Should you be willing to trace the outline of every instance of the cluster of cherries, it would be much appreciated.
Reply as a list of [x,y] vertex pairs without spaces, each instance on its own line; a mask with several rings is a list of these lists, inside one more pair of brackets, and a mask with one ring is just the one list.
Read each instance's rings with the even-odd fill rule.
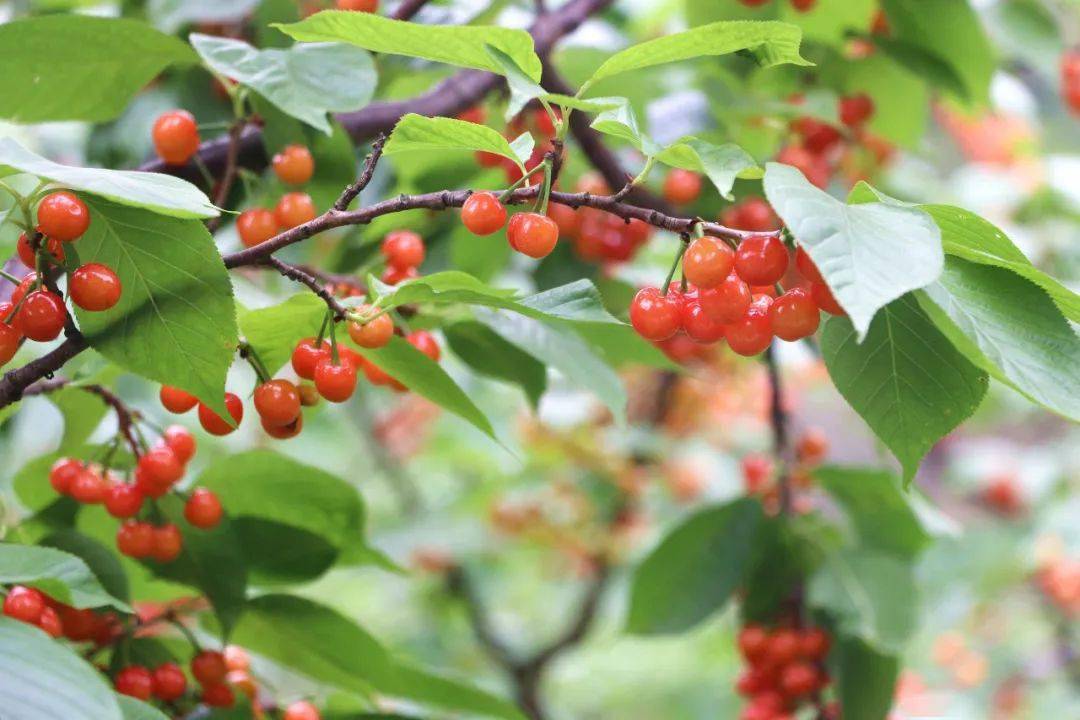
[[[313,220],[317,214],[313,199],[305,192],[289,192],[282,195],[273,210],[265,208],[253,208],[243,211],[237,219],[236,226],[242,244],[249,248],[267,241],[281,232]],[[273,156],[271,164],[276,177],[285,184],[296,186],[306,184],[313,176],[315,167],[314,160],[308,148],[302,145],[289,145]]]
[[405,230],[397,230],[389,233],[384,237],[380,250],[386,265],[381,277],[382,282],[391,285],[396,285],[401,282],[419,277],[419,267],[424,261],[426,254],[425,244],[421,236],[413,231]]
[[[31,270],[15,288],[7,302],[0,302],[0,367],[12,359],[24,339],[46,342],[56,339],[63,330],[68,316],[63,297],[45,287],[45,277],[36,271],[40,266],[47,275],[50,265],[60,266],[65,257],[64,244],[75,241],[88,230],[91,220],[89,210],[83,201],[69,191],[56,191],[43,197],[37,208],[37,231],[42,236],[36,252],[29,236],[24,232],[18,239],[17,254],[23,264]],[[75,305],[87,311],[96,312],[110,309],[119,301],[122,291],[121,280],[111,268],[101,263],[87,263],[72,271],[68,276],[67,294]]]
[[740,652],[748,666],[736,681],[736,691],[749,701],[739,716],[739,720],[792,720],[801,705],[809,701],[831,682],[823,664],[831,646],[831,637],[825,629],[814,627],[795,628],[779,627],[770,630],[760,625],[748,624],[740,630],[737,641]]
[[534,212],[524,212],[516,213],[507,221],[508,212],[494,193],[485,191],[471,194],[461,208],[461,219],[466,228],[478,236],[491,235],[506,226],[506,232],[509,245],[516,251],[533,258],[544,258],[553,251],[559,238],[559,227],[550,216]]
[[[741,470],[745,494],[760,498],[767,512],[774,515],[780,511],[780,490],[777,480],[775,463],[769,455],[761,453],[748,453],[741,459]],[[797,439],[794,448],[796,461],[789,471],[789,478],[793,488],[797,491],[806,490],[812,486],[811,470],[823,461],[829,450],[828,435],[819,427],[809,427],[804,430]],[[794,499],[794,510],[800,512],[809,508],[805,498],[797,495]]]
[[1075,113],[1080,113],[1080,51],[1073,49],[1065,52],[1062,56],[1060,65],[1062,96],[1069,108]]

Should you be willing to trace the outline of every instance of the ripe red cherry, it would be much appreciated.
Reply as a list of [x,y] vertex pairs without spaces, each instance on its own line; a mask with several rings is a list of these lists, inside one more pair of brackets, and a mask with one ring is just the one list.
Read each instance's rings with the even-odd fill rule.
[[83,463],[77,460],[69,458],[60,458],[51,466],[49,477],[50,483],[54,490],[59,494],[66,495],[70,493],[72,485],[75,479],[84,469]]
[[286,709],[282,720],[321,720],[321,715],[316,707],[311,703],[307,701],[298,701],[289,705]]
[[822,310],[832,315],[843,316],[847,314],[843,307],[839,304],[828,286],[822,283],[815,283],[811,285],[811,296],[816,305]]
[[389,285],[397,285],[402,282],[420,277],[417,269],[412,267],[403,269],[392,266],[387,266],[384,270],[380,277],[381,281]]
[[40,620],[42,613],[46,606],[44,597],[41,592],[36,589],[15,584],[9,591],[3,602],[3,613],[7,616],[31,624],[37,624]]
[[152,485],[160,485],[169,486],[181,479],[184,473],[184,466],[169,446],[162,445],[153,448],[140,457],[136,466],[136,477],[142,475]]
[[824,630],[820,628],[808,628],[803,630],[800,639],[800,655],[809,660],[823,660],[828,654],[831,644],[831,639],[828,633]]
[[828,186],[832,174],[832,170],[828,162],[822,156],[814,154],[800,144],[790,144],[782,149],[777,155],[776,161],[794,167],[804,174],[807,180],[817,187],[822,189]]
[[507,214],[505,207],[501,204],[495,194],[488,192],[481,192],[470,195],[462,206],[461,215],[462,221],[466,228],[477,235],[484,236],[492,234],[502,228],[506,222]]
[[732,350],[740,355],[749,356],[757,355],[770,346],[773,337],[769,315],[769,307],[773,299],[763,295],[755,298],[742,317],[737,321],[726,326],[725,333],[728,343]]
[[37,272],[30,272],[25,275],[9,298],[12,305],[16,305],[30,292],[34,289],[37,283]]
[[515,250],[530,257],[540,259],[550,254],[557,244],[559,233],[558,225],[549,217],[536,213],[526,212],[516,214],[511,217],[507,229],[507,236],[510,246]]
[[771,285],[781,280],[788,266],[789,256],[787,249],[778,237],[770,235],[756,235],[745,239],[740,244],[735,254],[735,271],[744,281],[751,285]]
[[737,692],[744,697],[751,697],[769,688],[769,678],[761,670],[751,667],[743,671],[736,680],[735,687]]
[[560,237],[573,239],[577,238],[581,227],[582,217],[580,213],[568,206],[552,202],[548,206],[547,214],[556,224],[558,228]]
[[723,323],[732,323],[743,317],[750,305],[752,298],[749,286],[735,273],[731,273],[716,287],[700,289],[698,300],[703,311],[715,321]]
[[165,445],[172,449],[176,457],[181,463],[186,464],[194,455],[196,451],[196,441],[192,433],[182,426],[174,425],[166,428],[162,436],[162,440]]
[[425,247],[424,242],[420,235],[412,231],[406,230],[397,230],[387,234],[381,243],[381,252],[389,265],[402,270],[419,266],[423,262],[425,255]]
[[[228,435],[235,430],[228,422],[204,404],[199,402],[198,416],[200,423],[206,432],[218,436]],[[241,399],[233,393],[227,392],[224,397],[225,408],[238,428],[243,418],[243,405]]]
[[796,287],[784,293],[772,303],[769,314],[773,334],[784,340],[795,341],[812,335],[818,328],[820,321],[820,312],[807,290],[801,287]]
[[162,701],[171,702],[183,696],[187,687],[186,677],[181,669],[176,663],[166,662],[156,668],[153,672],[153,694]]
[[664,296],[658,288],[643,288],[637,292],[630,306],[630,319],[633,327],[643,338],[654,341],[661,341],[670,338],[681,328],[681,301],[672,294]]
[[248,248],[254,247],[276,236],[281,230],[275,213],[265,208],[254,208],[243,211],[237,219],[236,226],[238,234],[243,245]]
[[140,666],[129,666],[120,671],[115,678],[115,686],[118,693],[126,695],[145,701],[151,698],[153,687],[153,676],[147,668]]
[[825,282],[816,265],[805,250],[800,246],[796,251],[795,257],[796,267],[803,278],[811,283],[823,283]]
[[26,295],[18,312],[16,321],[20,330],[29,339],[41,342],[50,341],[58,337],[64,327],[67,314],[62,298],[46,290],[35,290]]
[[316,367],[313,379],[316,387],[322,397],[330,402],[339,403],[344,402],[350,398],[355,390],[357,379],[357,372],[355,367],[342,356],[336,364],[330,356],[322,359]]
[[61,637],[63,634],[63,626],[58,614],[52,607],[46,606],[43,610],[37,625],[44,631],[53,638]]
[[692,241],[683,258],[683,267],[687,280],[701,289],[713,288],[721,284],[729,275],[735,263],[735,252],[725,243],[717,238],[706,236]]
[[153,537],[151,557],[158,562],[164,563],[171,562],[179,556],[182,550],[183,540],[179,528],[172,523],[153,528]]
[[378,8],[378,0],[335,0],[336,9],[363,12],[376,12]]
[[21,332],[15,327],[2,321],[10,315],[13,308],[12,303],[0,303],[0,366],[4,365],[11,360],[18,351],[22,337]]
[[104,503],[107,512],[115,518],[129,518],[135,516],[141,508],[144,497],[142,492],[136,484],[122,483],[117,483],[108,487],[105,494]]
[[149,557],[153,551],[154,545],[154,527],[148,523],[129,520],[121,524],[117,531],[116,541],[118,550],[124,555],[137,559]]
[[301,379],[313,380],[315,368],[320,361],[330,353],[330,341],[323,339],[321,346],[316,346],[316,338],[309,337],[301,340],[294,349],[291,359],[293,369]]
[[800,645],[800,638],[798,633],[791,629],[778,629],[771,634],[768,641],[766,655],[769,661],[777,665],[783,665],[793,662],[798,656]]
[[702,187],[702,179],[700,175],[692,171],[676,168],[670,171],[666,177],[663,186],[663,193],[666,200],[674,205],[684,205],[692,203],[699,198]]
[[794,698],[809,694],[818,688],[819,674],[817,670],[812,664],[805,662],[795,662],[783,668],[780,678],[780,688],[783,694],[790,698]]
[[222,683],[204,684],[201,698],[203,703],[211,707],[231,707],[235,701],[234,693],[232,689],[229,685]]
[[[351,321],[347,327],[351,339],[361,347],[372,349],[378,348],[387,344],[392,336],[394,331],[393,321],[388,314],[382,314],[365,323]],[[378,312],[378,308],[368,305],[357,307],[358,314],[363,317],[372,315]]]
[[763,199],[759,197],[749,197],[741,203],[726,210],[723,215],[724,224],[734,228],[752,232],[768,232],[778,229],[779,225],[778,219],[769,204]]
[[790,0],[792,7],[799,12],[807,12],[813,8],[816,4],[817,0]]
[[170,412],[176,414],[181,414],[193,409],[198,402],[196,397],[179,388],[163,385],[159,392],[159,399],[164,408]]
[[[17,242],[17,253],[22,263],[28,268],[32,270],[36,269],[36,256],[29,242],[29,238],[25,233],[21,233]],[[42,245],[46,252],[58,262],[62,262],[66,256],[61,241],[54,238],[43,238]]]
[[274,214],[279,226],[284,229],[290,229],[313,220],[316,216],[316,210],[312,199],[309,194],[298,192],[291,192],[282,196],[275,207]]
[[83,310],[98,312],[114,307],[121,297],[122,287],[120,279],[112,269],[102,263],[88,263],[75,270],[70,276],[68,290],[72,301]]
[[406,338],[407,341],[431,359],[436,362],[441,358],[441,350],[435,337],[427,331],[420,330],[410,333]]
[[758,625],[748,625],[740,630],[737,640],[738,646],[743,657],[750,663],[754,663],[763,658],[765,654],[769,637],[768,632],[762,627]]
[[205,686],[222,683],[227,673],[227,666],[222,652],[204,650],[193,657],[190,664],[192,674],[199,683]]
[[37,230],[46,236],[61,242],[73,241],[85,233],[90,223],[90,213],[85,203],[71,192],[60,191],[51,193],[42,199],[37,209],[38,221]]
[[156,119],[152,129],[152,140],[158,156],[166,163],[172,165],[183,165],[197,152],[200,142],[199,133],[195,119],[189,112],[182,110],[174,110],[163,114]]
[[301,432],[303,425],[303,415],[301,414],[290,424],[282,426],[269,426],[264,420],[260,418],[261,425],[267,434],[276,439],[289,439],[295,437]]
[[253,399],[255,408],[265,424],[276,426],[286,425],[292,423],[300,413],[301,406],[299,392],[295,385],[287,380],[281,379],[275,379],[259,385],[255,390]]
[[315,166],[313,157],[308,148],[302,145],[289,145],[273,156],[272,163],[272,168],[279,179],[286,184],[300,185],[309,181],[313,175]]
[[195,488],[185,505],[184,514],[185,518],[192,526],[203,529],[208,529],[217,525],[220,521],[223,514],[223,510],[220,500],[212,491],[204,488]]
[[745,491],[749,494],[753,495],[764,489],[773,474],[774,468],[772,460],[766,455],[754,453],[744,456],[741,462],[741,468]]
[[714,320],[703,311],[697,299],[687,299],[681,305],[681,324],[684,331],[691,339],[698,343],[707,344],[715,343],[724,338],[724,325]]
[[842,97],[839,102],[839,116],[842,123],[847,126],[853,128],[863,125],[875,114],[875,104],[871,97],[864,93]]
[[70,488],[70,496],[78,502],[84,504],[97,504],[103,502],[108,486],[104,479],[96,472],[88,468],[83,468],[72,480]]

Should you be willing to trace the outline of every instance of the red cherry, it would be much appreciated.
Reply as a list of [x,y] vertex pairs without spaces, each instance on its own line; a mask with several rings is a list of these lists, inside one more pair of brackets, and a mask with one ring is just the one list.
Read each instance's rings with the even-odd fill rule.
[[792,7],[799,12],[807,12],[813,8],[816,4],[817,0],[790,0]]
[[301,413],[291,424],[280,426],[270,426],[260,417],[260,421],[264,430],[267,434],[276,439],[289,439],[295,437],[301,432],[303,425],[303,416]]
[[770,205],[763,199],[759,197],[749,197],[739,204],[730,208],[724,212],[723,218],[724,224],[730,227],[751,232],[767,232],[779,229],[779,222]]
[[182,110],[174,110],[163,114],[156,119],[152,129],[152,139],[158,156],[166,163],[172,165],[183,165],[197,152],[200,142],[199,133],[195,119],[189,112]]
[[577,238],[581,228],[582,220],[581,214],[568,206],[552,202],[548,206],[547,214],[557,225],[560,237],[572,239]]
[[664,296],[658,288],[643,288],[637,292],[630,306],[630,320],[635,330],[644,338],[654,341],[661,341],[671,337],[678,331],[681,325],[681,309],[679,300],[671,295]]
[[804,174],[807,180],[819,188],[827,188],[832,174],[832,171],[827,161],[822,156],[813,154],[803,146],[796,144],[792,144],[783,148],[778,154],[776,161],[794,167]]
[[724,325],[714,320],[704,312],[698,300],[685,300],[681,306],[681,324],[684,331],[691,339],[698,343],[707,344],[715,343],[724,338]]
[[820,628],[808,628],[803,630],[800,639],[800,655],[809,660],[823,660],[828,654],[831,644],[831,639],[828,633],[824,630]]
[[254,208],[243,211],[236,220],[236,228],[242,244],[248,248],[254,247],[276,236],[281,230],[274,212],[264,208]]
[[783,340],[795,341],[812,335],[818,328],[820,321],[820,311],[805,288],[797,287],[786,292],[772,303],[769,312],[772,333]]
[[153,538],[151,556],[155,561],[162,563],[173,562],[182,552],[183,540],[179,528],[172,523],[153,528]]
[[506,222],[507,213],[505,208],[499,201],[495,194],[488,192],[473,193],[468,197],[462,207],[461,214],[462,221],[466,228],[476,235],[484,236],[492,234],[502,228]]
[[221,502],[213,492],[204,488],[195,488],[185,505],[184,515],[189,524],[200,529],[207,529],[215,527],[220,521],[223,514]]
[[193,657],[190,664],[192,674],[201,685],[212,685],[221,683],[226,679],[227,667],[222,652],[203,650]]
[[3,602],[3,611],[4,615],[20,621],[36,625],[40,620],[42,613],[46,606],[44,597],[41,592],[36,589],[20,585],[15,585],[9,591]]
[[13,326],[3,322],[3,319],[9,315],[13,307],[11,303],[0,303],[0,366],[4,365],[12,359],[19,349],[22,338],[21,332]]
[[269,381],[258,386],[254,393],[254,405],[257,412],[265,424],[276,426],[286,425],[292,423],[300,413],[301,404],[298,388],[292,383],[283,379]]
[[118,550],[124,555],[137,559],[149,557],[154,550],[154,527],[148,523],[129,520],[121,524],[117,532],[116,541]]
[[362,12],[376,12],[378,8],[378,0],[335,0],[335,5],[337,9],[342,10]]
[[725,326],[725,334],[730,348],[739,355],[748,356],[756,355],[764,351],[771,343],[773,338],[769,314],[769,309],[772,299],[767,296],[757,296],[751,304],[741,319]]
[[[153,486],[170,486],[182,478],[184,473],[184,466],[171,448],[165,445],[161,445],[151,449],[140,457],[136,466],[136,477],[142,476],[146,482]],[[156,496],[150,493],[151,498]]]
[[287,230],[311,221],[315,219],[317,213],[312,199],[309,194],[298,192],[293,192],[282,195],[275,207],[274,214],[277,222],[280,227]]
[[787,249],[778,237],[770,235],[755,235],[743,240],[736,251],[734,265],[736,273],[746,282],[751,285],[770,285],[780,281],[788,267],[789,257]]
[[56,611],[51,607],[46,606],[43,610],[38,622],[38,626],[49,635],[54,638],[63,636],[63,625]]
[[198,403],[198,399],[193,395],[179,388],[163,385],[159,392],[159,399],[164,408],[170,412],[176,414],[182,414],[194,408]]
[[115,678],[115,686],[118,693],[126,695],[145,701],[150,699],[153,688],[153,676],[147,668],[140,666],[129,666],[120,671]]
[[389,265],[402,270],[419,266],[423,262],[425,255],[425,247],[424,242],[420,235],[412,231],[406,230],[397,230],[386,235],[381,246],[381,252]]
[[298,701],[291,704],[287,707],[283,716],[282,720],[321,720],[321,715],[316,707],[311,703],[307,701]]
[[809,694],[818,688],[819,674],[817,670],[812,664],[805,662],[795,662],[783,668],[780,678],[780,688],[783,694],[790,698],[794,698]]
[[769,689],[770,683],[770,678],[759,668],[750,667],[743,671],[736,680],[735,688],[739,694],[745,697],[751,697],[765,690]]
[[676,168],[667,173],[663,186],[663,194],[666,200],[675,205],[684,205],[692,203],[697,200],[700,195],[703,183],[700,175],[692,171]]
[[192,433],[182,426],[174,425],[166,428],[162,436],[162,442],[173,451],[176,457],[182,464],[186,464],[194,455],[196,451],[196,441]]
[[68,287],[69,294],[73,302],[82,309],[95,312],[107,310],[115,306],[121,297],[122,287],[120,279],[112,269],[102,263],[88,263],[75,270],[70,277]]
[[88,468],[83,468],[72,480],[70,488],[70,496],[78,502],[84,504],[97,504],[104,501],[108,486],[105,480],[96,472]]
[[556,246],[559,234],[558,226],[550,217],[536,213],[518,213],[511,217],[507,229],[507,236],[510,246],[517,251],[532,258],[543,258],[550,254]]
[[389,285],[397,285],[402,282],[420,277],[416,268],[411,268],[400,269],[393,266],[387,266],[384,270],[380,277],[381,281]]
[[873,99],[864,93],[842,97],[839,102],[839,116],[842,123],[847,126],[853,128],[861,126],[873,116],[875,111],[875,105]]
[[336,403],[344,402],[350,398],[355,390],[357,379],[357,372],[355,367],[343,358],[339,358],[339,362],[335,363],[332,357],[324,357],[316,367],[313,380],[316,388],[324,399]]
[[129,518],[135,516],[141,508],[144,496],[142,492],[135,484],[123,483],[117,483],[108,487],[105,494],[104,503],[107,512],[115,518]]
[[84,465],[80,461],[69,458],[59,458],[52,466],[50,470],[49,480],[51,485],[56,492],[62,495],[69,495],[75,478],[84,470]]
[[[201,699],[204,704],[211,707],[231,707],[235,701],[233,690],[229,685],[223,683],[219,684],[204,684]],[[345,0],[337,0],[342,3]],[[354,2],[357,0],[350,0]]]
[[[204,404],[200,402],[198,412],[199,422],[207,433],[218,436],[228,435],[236,428],[231,426],[223,418]],[[243,403],[237,395],[227,392],[224,397],[225,408],[238,428],[243,418]]]
[[[17,253],[22,263],[28,268],[32,270],[36,269],[36,256],[30,244],[29,239],[26,233],[21,233],[17,242]],[[62,242],[54,238],[43,238],[42,245],[46,251],[57,263],[61,263],[65,257],[65,253]]]
[[796,251],[795,257],[796,267],[803,278],[811,283],[823,283],[825,282],[816,265],[805,250],[800,246]]
[[769,661],[776,665],[785,665],[795,660],[798,656],[800,648],[800,636],[795,630],[787,629],[778,629],[770,635],[767,645],[766,655]]
[[774,468],[772,461],[769,457],[761,454],[754,453],[744,456],[741,462],[741,469],[746,493],[751,495],[756,494],[763,490],[773,474]]
[[[376,316],[370,321],[363,323],[355,321],[350,321],[347,327],[350,338],[361,347],[373,349],[385,346],[393,335],[394,331],[393,321],[389,315],[384,313]],[[363,305],[356,308],[357,313],[362,317],[367,317],[379,312],[373,305]]]
[[433,361],[438,362],[441,356],[441,351],[437,341],[433,335],[426,331],[421,330],[410,333],[405,339]]
[[486,112],[483,106],[479,105],[475,105],[460,112],[455,119],[482,125],[486,123]]
[[828,286],[820,283],[815,283],[811,285],[811,296],[815,304],[822,310],[832,315],[841,316],[846,316],[846,312],[836,299]]
[[187,681],[182,669],[176,663],[166,662],[156,668],[153,672],[153,694],[162,701],[169,702],[175,701],[185,694],[187,686]]
[[272,168],[279,179],[286,184],[300,185],[309,181],[313,175],[315,167],[314,160],[308,148],[302,145],[289,145],[273,156],[272,163]]
[[751,292],[749,287],[736,273],[731,273],[716,287],[700,289],[699,294],[699,302],[703,311],[716,322],[729,323],[737,321],[744,315],[752,300]]
[[30,272],[25,275],[16,288],[11,294],[10,301],[13,306],[18,304],[26,295],[34,289],[37,284],[37,272]]
[[51,292],[43,289],[33,291],[26,295],[18,312],[16,321],[20,330],[29,339],[41,342],[54,340],[64,328],[67,312],[62,298]]
[[740,630],[737,641],[740,652],[748,662],[754,663],[763,658],[765,654],[769,637],[768,632],[759,625],[748,625]]
[[804,116],[793,121],[791,125],[792,129],[801,136],[803,146],[812,153],[819,155],[826,153],[843,140],[843,135],[831,125],[808,116]]
[[735,252],[724,242],[716,238],[706,236],[693,241],[686,251],[683,260],[683,267],[687,280],[702,289],[712,288],[721,284],[729,275],[735,263]]
[[330,342],[324,339],[320,346],[316,346],[316,339],[309,337],[301,340],[295,348],[291,357],[291,362],[293,369],[300,378],[311,380],[314,376],[315,366],[325,357],[329,356],[330,350]]
[[71,192],[61,191],[51,193],[42,199],[37,209],[38,221],[37,229],[44,235],[54,240],[65,242],[73,241],[85,233],[90,223],[90,213],[85,203]]

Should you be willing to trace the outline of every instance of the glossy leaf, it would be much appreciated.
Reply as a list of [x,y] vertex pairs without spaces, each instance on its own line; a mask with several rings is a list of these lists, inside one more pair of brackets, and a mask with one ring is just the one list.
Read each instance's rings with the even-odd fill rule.
[[410,113],[401,118],[395,126],[385,146],[384,154],[391,155],[402,152],[481,151],[496,154],[510,159],[519,164],[531,155],[533,148],[531,136],[526,134],[511,144],[502,134],[484,125],[451,118],[427,117]]
[[84,561],[103,588],[112,596],[125,602],[130,602],[129,580],[114,551],[98,541],[73,529],[65,528],[52,533],[40,541],[41,545],[57,549],[75,556]]
[[668,165],[705,174],[723,197],[729,200],[733,199],[731,192],[735,180],[759,169],[755,161],[745,150],[734,144],[715,145],[695,137],[687,137],[667,147],[657,156],[660,161]]
[[297,343],[305,337],[317,335],[322,321],[326,314],[326,304],[309,291],[295,295],[276,305],[254,310],[241,309],[238,319],[240,330],[244,338],[255,351],[271,374],[275,374],[290,360],[291,354]]
[[129,613],[130,609],[125,603],[107,593],[86,563],[76,555],[49,547],[0,543],[0,584],[26,584],[37,588],[64,603],[79,608],[92,608],[110,606]]
[[878,652],[866,643],[856,638],[842,638],[836,645],[830,657],[836,681],[840,705],[845,716],[875,720],[886,720],[893,706],[896,686],[901,667],[900,659],[895,655]]
[[480,374],[520,386],[532,406],[536,409],[547,385],[546,367],[535,358],[504,339],[488,327],[474,321],[462,321],[444,328],[444,334],[451,349],[460,359]]

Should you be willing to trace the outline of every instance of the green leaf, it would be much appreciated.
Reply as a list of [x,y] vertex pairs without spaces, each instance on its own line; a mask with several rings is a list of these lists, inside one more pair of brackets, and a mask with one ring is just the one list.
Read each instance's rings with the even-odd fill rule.
[[497,439],[490,421],[440,365],[418,350],[403,338],[395,336],[387,345],[377,349],[355,348],[365,358],[411,390],[466,420],[490,437]]
[[856,333],[849,319],[834,316],[828,320],[821,335],[821,349],[830,377],[841,394],[903,465],[905,483],[912,478],[921,459],[933,445],[971,415],[981,402],[988,387],[988,376],[966,359],[933,324],[912,297],[908,296],[887,305],[875,319],[863,344],[856,343]]
[[190,37],[191,43],[207,65],[217,72],[253,89],[284,112],[330,135],[331,127],[326,117],[328,112],[346,112],[360,109],[370,101],[377,83],[375,67],[369,53],[353,46],[335,43],[321,44],[299,44],[287,49],[257,49],[243,41],[194,33]]
[[884,203],[845,204],[809,183],[799,171],[789,166],[769,162],[763,184],[768,200],[823,275],[838,301],[847,312],[858,334],[859,343],[863,341],[878,310],[905,293],[928,285],[940,275],[944,260],[940,232],[929,215],[917,209]]
[[[12,138],[0,138],[0,176],[14,172],[22,172],[52,181],[65,187],[99,196],[123,205],[146,209],[160,214],[181,218],[207,218],[217,216],[218,212],[201,190],[184,180],[162,173],[72,167],[55,163],[27,150]],[[85,244],[80,242],[78,249],[81,253]]]
[[925,79],[885,53],[873,53],[868,57],[855,61],[845,59],[836,66],[836,71],[843,77],[842,90],[847,94],[866,94],[874,101],[875,111],[867,125],[867,130],[884,138],[910,148],[917,148],[924,137],[930,116],[930,90]]
[[83,560],[106,591],[114,597],[126,602],[130,601],[130,591],[128,578],[115,552],[95,539],[69,528],[64,528],[53,533],[42,540],[39,544],[66,552]]
[[731,190],[736,178],[758,169],[756,162],[745,150],[734,144],[716,145],[694,137],[686,137],[664,149],[656,158],[662,162],[673,167],[704,173],[724,198],[732,200]]
[[149,18],[153,24],[164,32],[173,33],[188,23],[216,23],[234,21],[247,17],[260,4],[260,0],[148,0],[146,11]]
[[815,478],[820,486],[842,506],[857,535],[859,545],[907,558],[913,558],[928,545],[931,539],[900,487],[898,479],[891,473],[876,469],[827,466],[814,471]]
[[215,492],[228,512],[233,529],[240,542],[253,581],[300,581],[314,579],[327,570],[347,547],[363,540],[364,508],[359,494],[352,486],[335,476],[268,450],[255,450],[239,454],[220,457],[199,476],[198,484]]
[[975,364],[1043,406],[1073,420],[1080,420],[1080,338],[1046,293],[1039,287],[1009,270],[989,265],[981,265],[949,256],[941,279],[919,294],[920,304],[943,333]]
[[528,77],[538,82],[541,74],[541,63],[534,50],[531,36],[523,30],[489,26],[459,26],[431,25],[393,20],[377,14],[345,11],[322,11],[297,23],[274,26],[295,39],[308,42],[346,42],[378,53],[402,55],[498,73],[503,70],[487,51],[485,46],[490,45],[505,53]]
[[280,663],[313,679],[342,689],[364,694],[373,691],[467,713],[521,720],[521,714],[512,704],[460,683],[419,670],[396,659],[367,631],[336,611],[306,599],[272,593],[253,599],[235,629],[231,640],[253,652]]
[[5,717],[21,720],[123,720],[116,698],[103,675],[64,644],[58,642],[36,627],[5,617],[0,617],[0,703]]
[[945,90],[965,102],[970,102],[972,98],[964,81],[957,73],[953,66],[941,58],[938,54],[929,52],[916,44],[875,34],[872,38],[875,46],[887,56],[919,78]]
[[481,151],[496,154],[511,159],[520,165],[532,153],[533,147],[531,135],[525,133],[511,144],[504,136],[492,128],[472,122],[442,117],[428,117],[410,113],[401,118],[395,126],[384,148],[384,154],[391,155],[404,152]]
[[830,655],[830,661],[836,681],[840,704],[844,716],[869,720],[886,720],[894,703],[896,685],[901,667],[899,658],[894,655],[880,653],[864,642],[856,638],[841,638]]
[[463,321],[447,326],[443,331],[449,346],[460,359],[480,374],[521,386],[534,410],[538,405],[540,398],[546,390],[547,374],[545,366],[535,358],[504,339],[485,325],[474,321]]
[[116,697],[121,713],[123,720],[168,720],[168,716],[153,706],[129,696],[117,693]]
[[125,603],[109,594],[81,558],[54,548],[6,543],[0,543],[0,584],[23,584],[35,587],[64,603],[77,608],[96,608],[108,605],[124,612],[130,612],[131,608]]
[[[800,27],[806,39],[838,45],[846,41],[846,34],[850,31],[865,31],[870,24],[877,6],[876,0],[817,0],[809,10],[798,9],[789,3],[777,3],[779,18]],[[764,8],[752,8],[751,12],[756,14]]]
[[617,368],[640,365],[673,372],[683,372],[683,367],[675,363],[653,344],[645,340],[629,325],[615,324],[590,323],[578,326],[579,333],[592,349],[610,365]]
[[92,347],[117,365],[157,382],[183,388],[226,417],[223,401],[225,378],[237,345],[237,330],[231,282],[211,236],[199,221],[175,219],[93,198],[86,199],[92,216],[89,231],[78,241],[81,259],[108,264],[118,275],[124,288],[118,304],[103,312],[89,312],[76,308],[79,324]]
[[244,338],[256,352],[272,376],[290,360],[291,354],[297,343],[305,337],[317,335],[321,323],[326,314],[326,304],[311,292],[304,292],[293,296],[274,306],[252,310],[242,309],[238,314],[239,327]]
[[[654,142],[639,124],[636,114],[630,103],[624,98],[618,98],[624,102],[599,111],[591,124],[593,129],[604,134],[626,141],[647,156],[657,156],[662,150],[661,146]],[[614,98],[605,98],[605,100],[614,100]]]
[[910,561],[888,554],[869,550],[848,548],[827,554],[823,565],[810,577],[807,588],[807,601],[810,606],[827,613],[835,619],[839,634],[860,638],[878,651],[898,654],[916,627],[918,600],[913,570]]
[[63,416],[64,428],[59,448],[61,450],[77,447],[85,443],[104,418],[110,407],[98,397],[77,387],[66,387],[48,395],[48,399],[56,406]]
[[705,56],[725,55],[743,50],[748,50],[761,66],[768,67],[782,64],[813,65],[800,56],[799,49],[802,34],[798,27],[782,22],[729,21],[718,22],[671,34],[630,47],[609,57],[595,72],[585,85],[628,71]]
[[163,70],[173,64],[196,62],[196,56],[186,44],[135,20],[77,15],[53,14],[16,20],[0,25],[0,56],[5,58],[4,71],[0,77],[0,117],[23,123],[66,120],[105,121],[119,116],[134,96]]
[[749,556],[745,549],[751,545],[762,519],[761,505],[753,499],[740,499],[731,503],[700,510],[672,530],[634,572],[627,629],[631,633],[652,634],[680,632],[689,629],[725,605],[743,579]]

